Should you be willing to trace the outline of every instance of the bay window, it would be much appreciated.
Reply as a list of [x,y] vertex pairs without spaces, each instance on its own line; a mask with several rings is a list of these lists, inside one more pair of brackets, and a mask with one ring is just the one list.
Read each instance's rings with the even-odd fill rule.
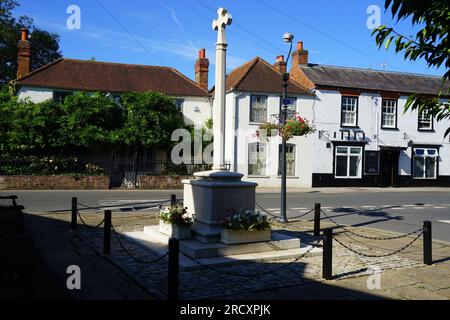
[[413,153],[413,179],[436,179],[438,162],[439,157],[438,150],[434,148],[414,148]]
[[362,166],[362,147],[346,146],[337,146],[335,156],[335,178],[361,178]]

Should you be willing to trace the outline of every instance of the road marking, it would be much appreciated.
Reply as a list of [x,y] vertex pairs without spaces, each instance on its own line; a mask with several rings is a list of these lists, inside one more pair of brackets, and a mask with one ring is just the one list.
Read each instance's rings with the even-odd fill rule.
[[404,210],[407,208],[401,207],[395,207],[390,209],[394,210]]
[[450,224],[450,220],[438,220],[438,222]]
[[265,210],[273,211],[277,211],[278,210],[279,212],[280,208],[269,208]]
[[433,207],[433,209],[446,209],[446,207],[442,207],[437,206]]
[[292,210],[306,210],[309,209],[304,207],[298,208],[298,207],[296,208],[289,208]]
[[376,206],[361,206],[361,208],[373,208]]

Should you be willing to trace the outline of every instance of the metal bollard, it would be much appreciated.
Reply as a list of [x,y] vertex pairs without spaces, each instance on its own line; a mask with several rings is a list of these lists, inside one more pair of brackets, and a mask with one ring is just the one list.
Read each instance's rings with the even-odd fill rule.
[[179,240],[174,238],[170,238],[168,243],[169,247],[168,271],[168,301],[178,301],[179,275]]
[[76,197],[74,197],[72,198],[71,215],[71,230],[76,230],[77,226],[77,213],[78,209],[77,208],[77,204],[78,202]]
[[316,203],[314,209],[314,236],[319,237],[320,235],[320,229],[321,211],[321,205],[320,203]]
[[432,225],[431,221],[424,221],[423,224],[423,246],[424,264],[427,265],[431,265],[433,264],[432,257]]
[[323,231],[324,235],[323,250],[323,273],[322,277],[326,280],[332,280],[332,253],[333,233],[333,229],[329,228],[328,228]]
[[176,201],[176,196],[175,194],[171,194],[171,196],[170,200],[171,206],[175,205],[177,200]]
[[112,227],[111,216],[111,210],[105,210],[104,213],[104,239],[103,252],[105,255],[110,254],[111,244],[111,231]]

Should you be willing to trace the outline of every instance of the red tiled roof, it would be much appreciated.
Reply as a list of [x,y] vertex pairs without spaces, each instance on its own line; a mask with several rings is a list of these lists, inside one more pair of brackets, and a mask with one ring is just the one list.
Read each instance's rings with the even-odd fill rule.
[[[226,80],[226,90],[229,91],[233,89],[236,90],[249,92],[270,93],[281,93],[283,89],[282,86],[282,81],[280,73],[271,65],[263,59],[258,56],[250,61],[238,67],[228,74]],[[288,87],[288,94],[309,94],[307,89],[292,79],[290,79]]]
[[70,59],[62,58],[32,72],[28,75],[17,80],[19,84],[25,86],[87,91],[97,91],[117,93],[154,91],[176,96],[209,96],[208,92],[200,87],[193,81],[182,74],[174,68],[154,66],[135,65]]

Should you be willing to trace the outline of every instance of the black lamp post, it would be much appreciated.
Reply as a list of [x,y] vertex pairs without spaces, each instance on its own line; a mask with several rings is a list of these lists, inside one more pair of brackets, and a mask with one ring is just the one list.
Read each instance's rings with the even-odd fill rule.
[[[286,43],[290,43],[290,48],[289,53],[287,57],[286,64],[286,72],[282,75],[283,85],[283,95],[280,113],[279,122],[280,128],[284,127],[286,123],[288,114],[287,113],[288,105],[287,96],[287,92],[289,77],[289,73],[287,70],[287,66],[292,50],[294,36],[287,32],[283,35],[283,39]],[[280,221],[284,223],[288,222],[286,215],[286,183],[287,177],[286,162],[286,140],[282,135],[281,156],[281,163],[280,167],[281,171],[281,199],[280,212],[281,216]]]

